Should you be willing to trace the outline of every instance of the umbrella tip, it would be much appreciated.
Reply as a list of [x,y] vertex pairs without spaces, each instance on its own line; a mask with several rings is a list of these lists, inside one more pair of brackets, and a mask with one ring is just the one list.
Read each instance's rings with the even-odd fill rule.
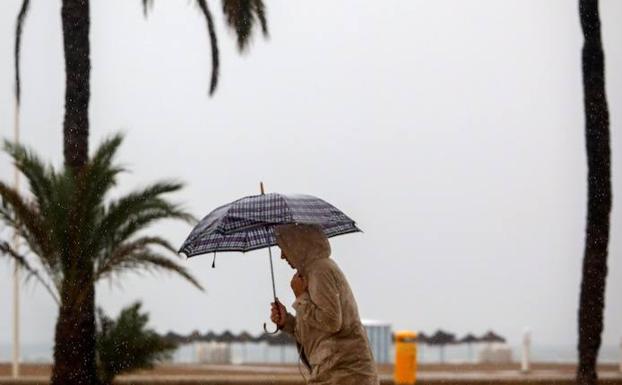
[[260,181],[260,191],[261,195],[264,195],[265,193],[264,189],[264,185],[262,181]]

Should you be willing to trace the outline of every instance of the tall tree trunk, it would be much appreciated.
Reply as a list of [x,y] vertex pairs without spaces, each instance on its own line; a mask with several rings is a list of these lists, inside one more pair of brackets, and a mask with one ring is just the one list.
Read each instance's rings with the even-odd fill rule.
[[578,320],[579,342],[578,340],[579,364],[577,371],[577,383],[581,385],[593,385],[598,382],[596,368],[598,353],[601,343],[601,335],[603,328],[604,299],[607,270],[607,259],[611,202],[609,116],[605,90],[604,62],[598,6],[598,0],[579,0],[579,7],[581,23],[585,39],[582,54],[582,63],[584,94],[585,122],[585,132],[588,167],[588,202],[585,245]]
[[[91,385],[99,383],[96,367],[95,322],[95,288],[92,281],[93,269],[92,263],[87,256],[73,255],[74,260],[66,262],[72,267],[66,269],[61,290],[61,303],[55,331],[54,365],[52,375],[52,385]],[[65,97],[65,111],[63,131],[64,137],[64,154],[65,164],[77,173],[88,161],[88,142],[89,128],[88,111],[90,95],[90,48],[89,35],[90,27],[89,0],[63,0],[61,13],[63,34],[66,82]]]
[[90,50],[89,35],[90,27],[89,0],[62,0],[62,20],[66,79],[64,127],[64,156],[66,164],[75,169],[82,167],[88,161],[88,140],[89,130],[88,111],[90,95]]

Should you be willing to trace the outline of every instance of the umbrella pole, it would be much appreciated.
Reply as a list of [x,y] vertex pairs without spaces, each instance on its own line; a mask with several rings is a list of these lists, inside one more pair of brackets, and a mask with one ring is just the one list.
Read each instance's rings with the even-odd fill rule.
[[272,285],[273,294],[274,302],[276,303],[278,300],[277,295],[276,297],[275,280],[274,275],[273,260],[271,251],[271,247],[268,247],[270,264],[270,268]]
[[[278,299],[276,295],[274,272],[272,256],[271,247],[268,247],[269,255],[270,266],[271,278],[273,295],[273,299],[275,304],[278,304]],[[275,331],[271,332],[268,331],[266,323],[263,324],[264,331],[268,333],[273,334],[277,333],[279,331],[278,326]],[[263,182],[260,182],[260,191],[261,195],[264,195],[265,193]]]
[[[276,295],[274,272],[272,256],[271,247],[268,247],[269,255],[270,266],[271,278],[273,294],[274,303],[278,305],[278,299]],[[279,331],[278,326],[275,331],[270,332],[267,328],[267,324],[264,322],[263,327],[265,332],[271,334],[275,334]]]

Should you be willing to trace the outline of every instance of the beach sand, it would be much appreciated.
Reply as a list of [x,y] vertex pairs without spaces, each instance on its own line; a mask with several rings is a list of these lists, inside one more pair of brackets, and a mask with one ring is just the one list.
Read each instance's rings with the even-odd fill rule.
[[[283,385],[305,384],[296,365],[210,365],[188,364],[161,364],[150,370],[143,370],[119,377],[117,383],[138,385],[161,384],[175,385],[180,384],[199,384],[212,385],[223,384],[235,385],[266,384]],[[570,384],[574,382],[575,365],[541,363],[532,365],[532,371],[527,374],[520,373],[519,364],[424,364],[419,367],[418,376],[418,384],[534,384]],[[21,364],[21,378],[17,381],[10,379],[11,367],[9,363],[0,363],[0,384],[5,385],[21,384],[25,385],[44,384],[48,381],[51,368],[51,364]],[[622,384],[622,376],[616,364],[598,366],[602,384]],[[380,365],[379,370],[382,384],[392,384],[393,365]]]

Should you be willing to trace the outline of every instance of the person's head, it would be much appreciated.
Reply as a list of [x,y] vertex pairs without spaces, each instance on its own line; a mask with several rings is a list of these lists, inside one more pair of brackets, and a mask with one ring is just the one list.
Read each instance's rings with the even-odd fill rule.
[[322,229],[318,225],[296,224],[288,224],[284,225],[280,225],[275,228],[277,243],[281,251],[281,258],[287,261],[290,266],[303,274],[306,265],[315,260],[322,258],[328,258],[330,255],[330,244]]

